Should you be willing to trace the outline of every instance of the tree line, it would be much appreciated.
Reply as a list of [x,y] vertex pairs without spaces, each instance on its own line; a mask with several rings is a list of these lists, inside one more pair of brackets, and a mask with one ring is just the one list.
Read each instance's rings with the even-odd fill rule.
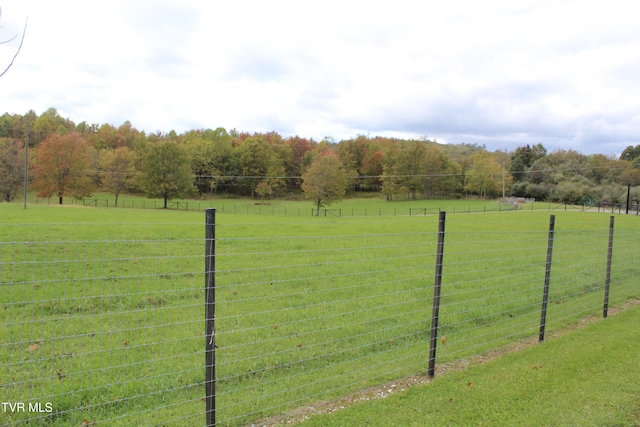
[[[6,113],[0,116],[0,190],[5,201],[13,200],[22,186],[27,167],[30,184],[39,197],[57,197],[61,204],[66,196],[82,200],[99,190],[114,194],[116,201],[121,193],[141,193],[167,201],[173,198],[195,197],[213,194],[231,194],[264,200],[278,196],[302,194],[320,207],[341,199],[349,192],[378,192],[389,200],[397,198],[464,197],[495,198],[504,195],[572,203],[603,201],[620,202],[626,198],[626,185],[640,185],[640,146],[628,147],[619,158],[599,154],[585,155],[573,150],[557,150],[549,154],[542,144],[522,146],[510,152],[502,151],[491,152],[476,144],[439,144],[426,138],[408,140],[393,138],[360,136],[339,141],[326,138],[320,141],[298,136],[284,137],[275,132],[250,133],[220,128],[191,130],[179,135],[175,131],[148,133],[137,129],[128,121],[121,125],[77,123],[60,116],[54,107],[38,115],[33,110],[24,115]],[[633,197],[640,198],[640,188],[634,188]]]

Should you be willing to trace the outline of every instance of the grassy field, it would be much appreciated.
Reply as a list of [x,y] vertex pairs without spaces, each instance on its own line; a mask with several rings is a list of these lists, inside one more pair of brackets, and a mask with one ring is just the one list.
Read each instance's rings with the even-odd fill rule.
[[[376,193],[361,193],[368,197],[348,198],[321,210],[321,216],[362,217],[420,215],[437,213],[440,209],[451,213],[478,213],[515,210],[515,206],[499,203],[494,200],[469,199],[465,200],[429,199],[409,200],[401,196],[390,202]],[[201,199],[177,199],[170,201],[169,208],[173,210],[194,210],[201,211],[208,207],[216,207],[219,212],[246,215],[264,215],[298,217],[308,217],[316,213],[312,203],[301,200],[300,194],[289,198],[283,197],[262,201],[255,199],[250,199],[224,196],[216,197],[205,196]],[[157,209],[162,207],[162,200],[145,198],[139,195],[124,194],[119,196],[118,209]],[[98,193],[82,201],[70,199],[63,200],[66,205],[115,208],[115,200],[112,195],[105,193]],[[578,211],[585,209],[597,210],[597,208],[586,208],[555,203],[538,202],[519,205],[519,210]],[[57,199],[39,199],[30,194],[28,200],[31,205],[39,205],[51,206],[57,204]],[[19,199],[15,204],[22,204]]]
[[518,352],[508,353],[481,365],[477,365],[439,377],[427,385],[416,386],[391,395],[383,400],[370,400],[330,414],[313,416],[302,425],[310,427],[365,426],[393,425],[398,426],[542,426],[578,426],[587,427],[640,425],[640,367],[637,356],[640,351],[640,328],[630,326],[640,324],[640,305],[615,316],[548,340],[544,343]]
[[[204,423],[204,291],[204,213],[187,211],[44,205],[30,205],[26,212],[18,204],[0,205],[1,225],[0,361],[2,402],[52,402],[52,414],[15,413],[7,416],[9,424],[30,419],[30,425],[80,425],[84,422],[111,425],[198,425]],[[480,202],[448,201],[385,202],[374,198],[342,201],[342,208],[355,214],[312,218],[310,203],[289,201],[276,206],[288,216],[251,211],[266,206],[249,201],[233,201],[236,212],[218,207],[228,201],[205,202],[219,208],[216,229],[216,288],[217,400],[219,425],[244,425],[322,400],[335,399],[358,390],[424,372],[428,353],[437,224],[437,215],[408,216],[409,209],[485,212]],[[550,211],[530,210],[502,212],[487,208],[487,215],[448,215],[440,334],[448,341],[438,349],[439,364],[492,350],[537,333]],[[602,308],[609,216],[595,213],[557,211],[549,327],[552,332]],[[615,256],[612,271],[612,304],[638,295],[636,244],[640,235],[637,216],[616,216]],[[309,209],[308,217],[289,214]]]

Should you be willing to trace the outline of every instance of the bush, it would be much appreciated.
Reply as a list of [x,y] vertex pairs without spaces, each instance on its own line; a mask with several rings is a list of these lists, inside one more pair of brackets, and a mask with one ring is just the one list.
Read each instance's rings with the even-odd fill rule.
[[604,184],[596,187],[594,194],[597,202],[609,202],[618,203],[622,200],[621,197],[623,197],[626,201],[626,188],[623,192],[622,186],[614,184]]
[[566,181],[557,185],[553,191],[551,196],[552,200],[565,203],[579,203],[583,198],[591,196],[594,190],[589,186],[575,182],[566,182]]
[[516,197],[534,198],[539,201],[542,200],[546,200],[553,188],[553,185],[549,184],[537,184],[529,182],[518,182],[513,184],[508,195]]

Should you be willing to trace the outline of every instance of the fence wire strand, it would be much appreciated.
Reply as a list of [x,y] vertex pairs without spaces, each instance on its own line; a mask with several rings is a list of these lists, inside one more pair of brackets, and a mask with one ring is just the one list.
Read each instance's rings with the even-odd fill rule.
[[[50,413],[12,412],[0,420],[0,425],[203,425],[205,408],[204,235],[203,224],[104,224],[84,224],[73,240],[63,238],[71,224],[31,224],[33,239],[19,240],[25,229],[17,226],[0,244],[0,389],[3,401],[52,403]],[[216,224],[216,408],[220,425],[264,425],[270,419],[315,402],[335,399],[392,381],[426,373],[428,360],[438,224],[433,216],[389,218],[379,230],[370,230],[367,220],[323,224],[304,222],[244,224]],[[439,327],[438,363],[458,361],[536,336],[539,325],[548,236],[547,224],[524,217],[515,225],[491,216],[480,222],[460,215],[447,220]],[[602,310],[608,231],[605,215],[601,225],[556,224],[547,325],[551,330],[565,327]],[[610,305],[638,297],[637,275],[640,256],[636,250],[640,232],[634,228],[618,228],[614,236]]]

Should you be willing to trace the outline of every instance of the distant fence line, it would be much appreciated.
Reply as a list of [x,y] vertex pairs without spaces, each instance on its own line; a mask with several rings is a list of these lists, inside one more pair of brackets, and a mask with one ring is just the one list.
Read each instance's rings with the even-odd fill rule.
[[506,197],[508,198],[500,199],[500,203],[509,204],[516,204],[531,203],[535,203],[536,199],[534,198],[514,197]]
[[[368,222],[334,222],[329,230],[323,221],[258,224],[259,229],[216,222],[216,210],[208,209],[201,224],[119,224],[92,231],[92,224],[69,225],[95,237],[50,240],[19,239],[25,231],[4,229],[3,236],[15,235],[0,245],[0,358],[2,400],[45,409],[40,412],[10,411],[0,426],[33,425],[269,425],[292,410],[413,375],[435,376],[437,366],[535,336],[542,342],[546,332],[595,313],[606,316],[610,305],[639,297],[640,227],[614,227],[614,216],[583,228],[579,222],[566,226],[551,213],[548,222],[527,223],[526,217],[510,226],[498,218],[469,228],[471,218],[437,213],[437,224],[425,211],[377,222],[374,231]],[[61,225],[41,224],[34,236],[41,239],[51,231],[66,235]]]
[[[507,198],[484,203],[481,209],[476,205],[443,207],[437,208],[397,208],[357,209],[353,208],[339,209],[322,208],[322,209],[309,208],[278,206],[277,201],[273,204],[262,202],[235,204],[223,199],[202,201],[169,201],[167,205],[170,210],[203,211],[215,203],[220,213],[249,214],[255,214],[279,216],[330,216],[343,217],[394,216],[412,216],[422,214],[429,214],[436,215],[440,212],[445,210],[452,214],[459,213],[473,213],[498,212],[514,210],[542,210],[555,211],[560,210],[569,211],[573,210],[609,213],[627,213],[626,203],[601,202],[594,204],[587,203],[583,204],[548,202],[537,202],[533,199],[515,198]],[[136,200],[132,199],[119,201],[117,207],[114,199],[104,199],[88,198],[80,200],[69,199],[70,204],[92,207],[105,207],[127,209],[163,209],[163,200]],[[629,205],[628,214],[640,215],[640,202],[634,202]],[[35,204],[57,204],[50,199],[35,198]]]

